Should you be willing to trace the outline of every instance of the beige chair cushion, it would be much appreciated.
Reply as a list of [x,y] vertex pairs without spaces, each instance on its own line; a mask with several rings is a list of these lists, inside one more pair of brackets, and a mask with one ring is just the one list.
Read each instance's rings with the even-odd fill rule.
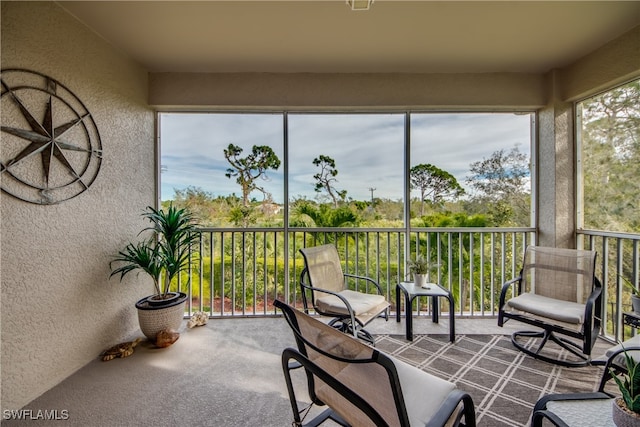
[[[376,309],[381,305],[388,305],[384,296],[380,295],[368,294],[348,290],[344,290],[338,293],[347,300],[353,309],[356,317],[363,316]],[[316,304],[321,311],[325,313],[333,313],[345,315],[349,315],[349,311],[341,299],[334,295],[327,295],[316,299]],[[379,309],[376,314],[380,312]]]
[[566,323],[573,324],[584,324],[585,305],[546,297],[540,295],[529,293],[524,293],[507,301],[506,305],[510,308]]
[[[404,400],[411,426],[424,426],[438,411],[440,407],[449,394],[456,389],[455,384],[429,374],[397,359],[392,359],[396,368],[401,386]],[[454,411],[451,417],[457,416],[458,411]]]

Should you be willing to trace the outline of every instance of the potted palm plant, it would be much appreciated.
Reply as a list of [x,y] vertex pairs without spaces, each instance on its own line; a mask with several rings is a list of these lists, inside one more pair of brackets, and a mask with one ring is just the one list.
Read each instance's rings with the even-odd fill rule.
[[610,367],[610,372],[618,387],[622,395],[621,398],[614,399],[612,406],[612,416],[614,424],[619,427],[623,427],[640,426],[640,366],[632,356],[631,357],[625,349],[624,353],[626,368],[627,372],[619,377]]
[[408,270],[412,273],[414,278],[414,282],[416,286],[424,286],[427,282],[428,274],[431,267],[429,260],[425,257],[418,255],[417,257],[408,261]]
[[142,333],[154,342],[159,331],[178,328],[182,322],[187,295],[181,291],[170,292],[172,280],[191,265],[192,246],[198,237],[195,232],[196,226],[192,214],[185,209],[179,209],[171,205],[165,210],[148,207],[142,215],[152,224],[139,232],[153,231],[152,235],[146,239],[136,243],[130,243],[110,262],[111,276],[120,274],[120,280],[130,272],[139,271],[146,273],[153,279],[154,293],[139,300],[135,305],[138,310],[138,317]]

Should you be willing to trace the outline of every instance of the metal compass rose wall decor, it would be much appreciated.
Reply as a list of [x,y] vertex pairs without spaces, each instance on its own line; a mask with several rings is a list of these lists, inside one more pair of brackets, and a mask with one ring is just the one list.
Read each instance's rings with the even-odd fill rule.
[[102,149],[99,132],[91,115],[79,98],[58,81],[37,72],[20,69],[4,69],[0,72],[1,88],[0,183],[2,191],[26,202],[48,205],[58,203],[72,198],[87,190],[97,177],[101,165]]

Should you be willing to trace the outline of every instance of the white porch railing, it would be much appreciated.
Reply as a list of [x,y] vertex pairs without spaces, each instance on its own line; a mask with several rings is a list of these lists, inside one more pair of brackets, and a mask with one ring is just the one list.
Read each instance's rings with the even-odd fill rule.
[[640,285],[640,266],[639,262],[640,248],[640,234],[587,230],[579,230],[578,235],[581,243],[585,249],[597,250],[598,256],[597,260],[598,264],[596,274],[602,282],[603,288],[603,334],[617,341],[623,338],[623,328],[627,328],[624,334],[627,338],[636,332],[631,327],[622,325],[622,312],[631,311],[631,290],[624,285],[623,276],[636,285],[636,290]]
[[[395,302],[395,284],[409,277],[406,268],[406,258],[419,253],[425,255],[437,266],[430,278],[453,292],[456,302],[455,311],[457,316],[495,316],[502,283],[518,275],[525,247],[535,243],[535,228],[412,228],[407,236],[406,229],[390,228],[290,228],[286,230],[277,228],[204,228],[199,230],[199,244],[193,255],[195,262],[189,274],[181,277],[180,288],[189,294],[188,312],[205,311],[212,317],[276,315],[272,300],[278,298],[300,307],[299,276],[304,266],[298,249],[331,242],[337,246],[346,272],[375,278],[382,287],[389,301]],[[640,283],[640,234],[582,230],[578,234],[580,246],[598,251],[598,276],[603,282],[603,334],[617,340],[622,338],[622,312],[630,310],[630,290],[623,285],[622,274],[636,284]],[[627,325],[626,336],[634,332]],[[448,313],[448,307],[443,307],[443,313]],[[418,311],[428,307],[414,307]]]
[[395,301],[395,284],[409,277],[406,271],[406,257],[419,253],[425,255],[437,266],[431,279],[451,290],[455,297],[457,315],[474,316],[495,315],[501,284],[518,273],[519,267],[526,245],[535,243],[533,228],[412,228],[407,242],[406,229],[326,228],[291,228],[287,230],[272,228],[204,228],[199,231],[201,237],[194,253],[194,265],[189,274],[191,281],[185,274],[180,281],[180,289],[190,294],[188,312],[207,311],[212,316],[250,316],[276,314],[272,304],[275,297],[300,306],[299,277],[303,267],[303,262],[298,250],[303,247],[333,242],[339,249],[345,272],[376,278],[390,301]]

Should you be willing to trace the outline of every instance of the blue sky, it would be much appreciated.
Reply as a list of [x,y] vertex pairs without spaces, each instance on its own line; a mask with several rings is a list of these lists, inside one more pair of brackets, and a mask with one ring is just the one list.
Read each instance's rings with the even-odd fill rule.
[[[289,196],[293,198],[304,197],[312,200],[319,194],[314,191],[313,175],[320,171],[311,161],[322,154],[334,158],[338,172],[335,188],[347,191],[347,196],[357,200],[368,200],[371,196],[370,188],[375,188],[374,196],[396,200],[401,199],[404,155],[404,114],[295,114],[288,115],[289,131]],[[269,145],[283,162],[279,169],[267,172],[268,180],[260,182],[278,204],[284,200],[283,179],[284,175],[283,116],[278,114],[165,113],[161,115],[161,184],[163,200],[173,198],[174,188],[182,189],[189,185],[199,187],[215,195],[242,194],[239,185],[224,175],[229,165],[222,152],[231,143],[243,148],[243,156],[250,152],[253,145]],[[463,187],[471,163],[488,157],[497,150],[518,147],[521,152],[530,153],[530,116],[505,113],[413,113],[411,121],[411,164],[430,163],[454,175]],[[251,195],[261,200],[262,196],[257,193]]]

